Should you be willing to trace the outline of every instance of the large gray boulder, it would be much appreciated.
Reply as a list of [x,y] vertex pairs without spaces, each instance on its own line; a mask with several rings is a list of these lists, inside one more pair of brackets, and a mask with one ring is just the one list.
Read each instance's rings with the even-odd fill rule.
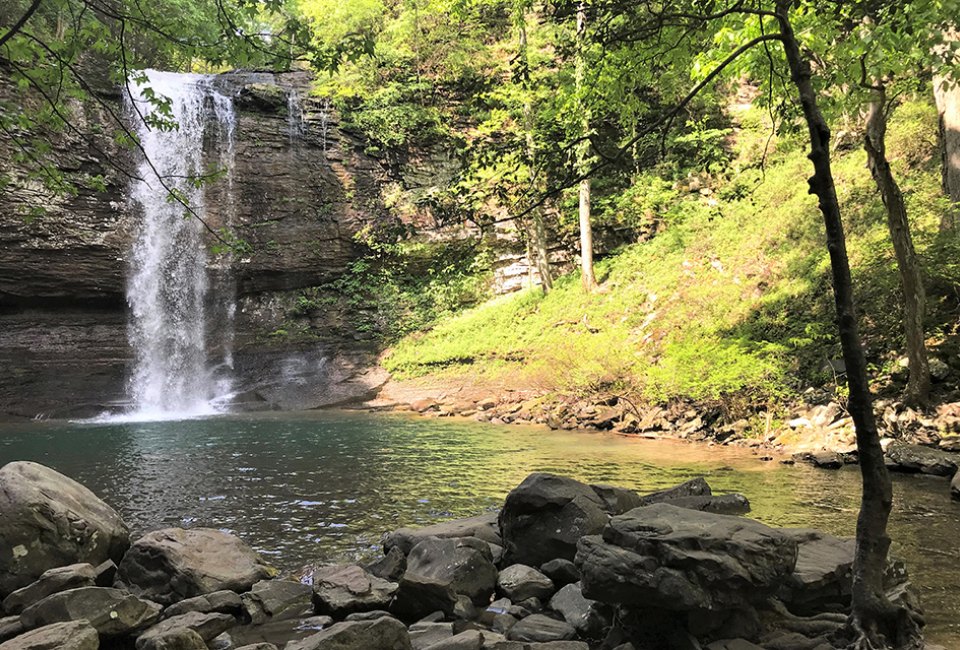
[[255,624],[261,624],[271,619],[278,620],[309,615],[313,609],[312,599],[313,589],[310,585],[291,580],[270,580],[255,583],[250,591],[242,595],[243,609],[249,619]]
[[300,641],[295,641],[288,644],[284,650],[412,650],[408,633],[406,627],[394,618],[383,617],[370,621],[354,621],[337,623],[327,629]]
[[622,487],[603,484],[592,484],[590,486],[601,500],[604,508],[607,513],[613,515],[621,514],[634,508],[643,505],[641,496],[635,491]]
[[528,566],[520,564],[514,564],[502,570],[497,578],[497,584],[499,591],[513,602],[519,602],[529,598],[548,599],[555,591],[555,586],[551,579],[539,571]]
[[446,521],[422,528],[401,528],[385,535],[383,541],[384,551],[388,552],[394,547],[399,548],[405,556],[421,541],[430,537],[451,538],[475,537],[491,544],[502,545],[497,513],[493,512],[468,518]]
[[236,536],[216,530],[203,528],[190,529],[169,528],[151,532],[136,541],[130,548],[119,565],[118,582],[134,594],[163,604],[170,604],[189,598],[222,590],[242,592],[249,590],[255,582],[276,576],[276,570],[266,564],[256,552]]
[[390,612],[404,621],[412,622],[438,611],[447,616],[452,616],[457,604],[457,596],[453,591],[449,584],[430,578],[409,572],[401,580],[395,596],[390,606]]
[[782,529],[783,533],[793,538],[798,544],[797,562],[793,571],[785,580],[778,593],[778,597],[787,604],[791,612],[800,615],[812,615],[824,611],[836,610],[837,606],[846,607],[849,603],[852,590],[852,567],[856,541],[824,534],[818,531],[805,529]]
[[889,469],[896,471],[927,474],[939,476],[952,477],[957,473],[960,455],[919,445],[911,445],[898,440],[891,443],[887,446],[885,454],[885,461]]
[[533,614],[523,619],[511,628],[506,637],[512,641],[533,642],[544,642],[570,640],[576,635],[576,630],[570,625],[564,621],[560,621],[541,614]]
[[386,581],[371,574],[357,564],[322,567],[316,570],[313,576],[312,599],[316,612],[341,618],[352,613],[387,609],[397,589],[397,584]]
[[537,566],[557,558],[572,560],[576,554],[577,542],[581,537],[600,533],[609,518],[604,509],[604,503],[590,486],[568,478],[546,473],[533,473],[508,494],[499,519],[504,546],[504,562],[508,564],[516,563]]
[[564,620],[582,634],[587,634],[599,631],[603,625],[603,618],[598,610],[596,601],[584,597],[579,584],[568,584],[558,591],[549,601],[549,608],[563,616]]
[[21,613],[21,620],[26,628],[34,628],[61,622],[80,620],[87,620],[102,637],[114,637],[124,635],[149,626],[159,620],[162,607],[156,603],[141,599],[117,589],[98,587],[84,587],[54,594],[27,608]]
[[237,620],[229,614],[190,612],[181,615],[165,619],[152,626],[139,635],[135,645],[137,650],[142,650],[146,647],[159,644],[157,640],[183,629],[188,629],[199,635],[204,642],[209,642],[224,632],[237,624]]
[[93,566],[87,563],[80,563],[62,567],[54,568],[43,573],[37,581],[10,594],[3,601],[3,611],[9,614],[19,614],[27,607],[52,594],[71,589],[95,585],[97,575],[96,570]]
[[612,519],[601,535],[581,539],[576,561],[581,571],[583,596],[598,601],[635,607],[653,607],[677,611],[745,609],[753,603],[774,593],[794,568],[797,556],[797,542],[789,536],[753,520],[690,510],[663,503],[635,509]]
[[419,542],[409,553],[405,575],[418,575],[449,586],[455,594],[465,595],[476,604],[485,606],[489,602],[497,581],[497,569],[492,560],[492,556],[488,543],[475,538],[428,538]]
[[82,620],[57,623],[38,628],[0,644],[0,650],[99,650],[99,636],[96,629],[87,622]]
[[8,463],[0,469],[0,596],[4,596],[35,581],[49,569],[82,562],[96,565],[109,559],[119,561],[129,546],[129,531],[118,513],[79,483],[45,466],[33,462],[20,461]]

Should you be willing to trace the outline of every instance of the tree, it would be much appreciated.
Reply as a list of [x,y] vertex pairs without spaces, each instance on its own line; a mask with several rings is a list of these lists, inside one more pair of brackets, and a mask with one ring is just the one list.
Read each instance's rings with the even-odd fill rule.
[[[939,143],[941,154],[942,185],[944,193],[955,203],[960,203],[960,89],[955,76],[948,70],[935,73],[933,80],[933,91],[939,115]],[[955,57],[960,43],[956,26],[941,26],[942,42],[935,45],[932,51],[939,57],[945,59],[947,64],[956,65]],[[953,228],[956,224],[956,206],[953,212],[945,215],[941,223],[943,228]]]
[[[580,99],[578,106],[582,122],[582,130],[576,150],[576,172],[584,177],[579,181],[579,225],[582,281],[584,291],[591,292],[595,290],[597,285],[593,262],[593,240],[591,218],[591,181],[588,172],[590,161],[590,146],[589,137],[591,129],[589,107]],[[586,28],[587,14],[585,0],[579,0],[576,16],[576,90],[577,98],[583,98],[587,67],[587,41]]]

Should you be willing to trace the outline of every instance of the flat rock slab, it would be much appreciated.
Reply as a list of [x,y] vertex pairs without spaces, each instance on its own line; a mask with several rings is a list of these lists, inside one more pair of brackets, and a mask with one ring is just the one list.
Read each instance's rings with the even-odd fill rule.
[[323,631],[300,641],[296,641],[287,645],[285,650],[412,650],[407,629],[402,623],[392,618],[379,618],[372,621],[355,621],[338,623]]
[[81,563],[62,567],[54,568],[43,573],[37,581],[10,594],[3,601],[3,610],[10,614],[19,614],[28,606],[33,604],[52,594],[71,589],[89,586],[95,586],[97,575],[96,569],[88,563]]
[[99,650],[99,636],[96,629],[84,621],[69,621],[49,625],[38,628],[0,644],[0,650]]
[[511,564],[516,563],[537,566],[557,558],[572,560],[576,554],[577,542],[582,536],[600,533],[609,518],[604,509],[604,502],[590,486],[572,479],[551,474],[538,472],[530,475],[506,497],[504,507],[500,514],[500,523],[504,546],[504,561]]
[[270,619],[277,620],[305,616],[312,612],[313,605],[312,600],[313,588],[300,582],[288,580],[271,580],[256,582],[250,591],[242,595],[243,608],[247,616],[254,624],[261,624]]
[[4,596],[35,581],[48,570],[81,562],[96,565],[110,559],[119,561],[129,546],[129,531],[119,514],[88,489],[64,475],[37,463],[18,460],[0,468],[0,559],[0,596]]
[[316,570],[313,575],[312,600],[317,613],[340,617],[357,612],[386,609],[397,590],[397,584],[386,581],[371,574],[357,564],[322,567]]
[[27,608],[21,615],[21,620],[26,628],[34,628],[60,622],[85,619],[104,637],[121,636],[149,626],[159,620],[162,608],[159,604],[139,598],[118,589],[98,587],[84,587],[54,594]]
[[202,613],[217,612],[239,615],[243,608],[241,596],[235,592],[227,590],[222,590],[183,600],[166,608],[163,613],[163,617],[171,617],[194,611]]
[[738,609],[771,595],[794,569],[797,556],[797,542],[788,535],[750,519],[695,511],[662,503],[636,509],[612,519],[600,535],[581,539],[576,561],[581,571],[583,595],[593,600],[636,607],[668,608],[675,611]]
[[388,552],[392,548],[397,547],[406,555],[410,553],[414,546],[421,541],[430,537],[451,538],[474,537],[493,544],[502,545],[497,513],[493,512],[467,518],[442,522],[422,528],[401,528],[386,535],[383,540],[384,550]]
[[533,614],[523,619],[511,628],[507,636],[510,641],[541,642],[571,640],[576,634],[576,630],[570,625],[564,621],[560,621],[541,614]]
[[939,476],[952,477],[957,473],[960,455],[923,446],[906,444],[901,441],[893,441],[887,448],[885,454],[885,461],[889,469],[896,471],[927,474]]
[[216,530],[203,528],[190,529],[168,528],[148,533],[133,544],[119,565],[118,581],[136,595],[167,605],[189,598],[222,590],[247,591],[258,581],[274,577],[277,571],[266,564],[256,552],[236,536]]

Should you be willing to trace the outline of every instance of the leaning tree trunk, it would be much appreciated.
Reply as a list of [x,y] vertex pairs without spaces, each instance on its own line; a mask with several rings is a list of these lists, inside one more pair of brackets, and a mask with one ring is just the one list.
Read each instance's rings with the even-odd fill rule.
[[872,397],[867,379],[865,356],[861,344],[854,307],[852,284],[843,228],[830,159],[830,130],[818,106],[816,93],[811,82],[811,65],[803,57],[789,18],[790,0],[777,0],[776,12],[792,82],[797,88],[811,143],[810,159],[814,167],[814,174],[809,180],[809,192],[817,196],[824,220],[832,273],[836,313],[849,390],[848,409],[854,421],[863,488],[857,525],[853,575],[852,602],[849,629],[855,636],[854,646],[860,648],[883,648],[893,644],[903,646],[914,643],[919,637],[918,627],[905,610],[892,606],[883,589],[883,577],[890,541],[886,530],[892,504],[892,485],[884,463],[884,457],[872,408]]
[[926,405],[929,399],[930,385],[929,363],[925,342],[923,323],[925,308],[925,292],[921,270],[913,244],[903,195],[893,175],[885,150],[885,137],[887,126],[887,110],[888,106],[885,89],[880,85],[873,90],[877,97],[870,105],[864,144],[868,157],[869,168],[879,190],[887,212],[888,225],[897,261],[904,301],[903,318],[907,353],[909,364],[909,377],[903,401],[913,405]]
[[[577,148],[577,171],[579,175],[586,176],[588,170],[589,142],[585,139],[590,130],[589,115],[582,98],[586,69],[585,47],[586,43],[586,10],[585,5],[583,1],[578,4],[576,37],[577,46],[575,78],[576,88],[583,117],[583,140]],[[582,277],[583,288],[588,293],[593,291],[597,285],[593,264],[593,242],[590,212],[591,204],[591,186],[589,178],[582,178],[579,187],[579,221]]]

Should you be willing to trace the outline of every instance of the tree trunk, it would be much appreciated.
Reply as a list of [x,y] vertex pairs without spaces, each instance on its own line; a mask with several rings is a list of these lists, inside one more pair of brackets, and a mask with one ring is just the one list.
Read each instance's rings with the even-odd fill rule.
[[[944,194],[950,198],[954,204],[960,204],[960,85],[948,75],[935,75],[933,81],[934,94],[939,116],[939,143],[941,158],[942,185]],[[941,229],[955,228],[960,206],[954,205],[952,210],[945,214],[941,222]],[[944,34],[946,41],[955,41],[958,37],[956,31],[950,30]]]
[[[527,234],[528,240],[528,262],[535,267],[540,280],[542,290],[546,295],[552,288],[552,279],[542,209],[538,206],[532,210]],[[530,96],[530,85],[529,74],[525,69],[524,91],[527,95],[523,107],[523,120],[531,187],[536,182],[535,178],[537,155],[534,133],[534,120],[533,105]],[[526,27],[527,13],[521,9],[523,13],[520,19],[519,36],[521,57],[526,61],[528,44]]]
[[[584,178],[579,185],[579,221],[582,277],[583,289],[589,293],[596,289],[597,283],[593,266],[593,242],[590,216],[591,200],[591,187],[589,178]],[[583,92],[586,69],[585,49],[586,45],[586,4],[582,1],[578,4],[576,37],[577,45],[575,79],[578,96]],[[582,141],[577,147],[577,173],[584,176],[588,171],[589,155],[589,142],[586,138],[590,131],[589,113],[581,98],[578,100],[583,117]]]
[[906,346],[909,363],[909,378],[903,400],[912,405],[926,405],[929,399],[930,376],[923,324],[925,309],[925,292],[921,270],[911,236],[903,195],[894,177],[885,153],[885,140],[888,104],[885,90],[881,85],[874,89],[877,98],[870,105],[864,144],[868,157],[869,168],[879,190],[887,212],[888,225],[897,261],[904,301],[903,316]]
[[830,131],[818,106],[816,93],[811,82],[811,65],[804,59],[789,19],[790,0],[776,0],[776,13],[792,81],[798,92],[811,143],[810,159],[814,167],[814,175],[809,179],[810,193],[817,196],[825,225],[827,245],[830,257],[837,319],[849,390],[848,409],[854,421],[863,488],[856,534],[856,546],[853,569],[852,603],[849,628],[857,648],[882,648],[894,644],[901,646],[912,644],[920,637],[918,627],[905,611],[894,607],[884,593],[883,577],[890,540],[887,534],[887,525],[892,504],[892,485],[885,465],[872,406],[872,398],[867,378],[865,357],[861,344],[854,307],[852,284],[839,205],[830,162]]

